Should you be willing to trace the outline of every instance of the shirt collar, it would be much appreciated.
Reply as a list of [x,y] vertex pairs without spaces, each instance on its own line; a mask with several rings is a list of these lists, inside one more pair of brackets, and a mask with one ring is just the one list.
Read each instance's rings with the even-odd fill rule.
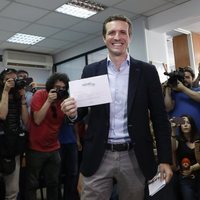
[[[131,55],[127,54],[126,62],[129,67],[130,65],[130,56]],[[108,54],[107,57],[107,66],[111,65],[112,63],[111,59],[110,58]]]

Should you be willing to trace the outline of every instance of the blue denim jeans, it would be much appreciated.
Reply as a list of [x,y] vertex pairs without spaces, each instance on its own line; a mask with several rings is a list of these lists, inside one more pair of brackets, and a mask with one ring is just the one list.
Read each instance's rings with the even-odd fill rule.
[[197,200],[198,194],[198,186],[196,178],[188,177],[182,177],[182,175],[179,176],[180,191],[182,198],[182,200]]
[[29,200],[36,200],[36,191],[39,187],[40,185],[39,181],[41,180],[40,177],[44,177],[44,182],[45,186],[47,189],[47,200],[58,200],[58,187],[59,179],[60,161],[61,161],[59,152],[58,150],[51,152],[41,152],[30,150],[29,150],[26,155],[27,168],[27,172],[26,193],[26,199]]

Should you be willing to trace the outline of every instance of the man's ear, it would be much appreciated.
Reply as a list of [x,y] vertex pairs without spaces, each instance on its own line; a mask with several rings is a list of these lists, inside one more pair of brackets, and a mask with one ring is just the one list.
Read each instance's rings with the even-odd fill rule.
[[105,37],[103,36],[102,38],[104,43],[106,44]]

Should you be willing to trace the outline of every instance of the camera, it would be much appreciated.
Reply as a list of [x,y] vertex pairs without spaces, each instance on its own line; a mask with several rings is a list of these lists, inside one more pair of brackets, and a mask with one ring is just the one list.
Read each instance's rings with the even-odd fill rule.
[[23,89],[26,85],[26,81],[23,79],[17,79],[19,78],[15,79],[15,88],[18,90]]
[[57,93],[57,99],[60,100],[64,99],[70,96],[69,95],[69,94],[67,90],[57,89],[56,91],[52,91]]
[[180,125],[185,123],[185,120],[181,117],[173,117],[171,120],[171,122],[177,124],[175,125]]
[[24,79],[20,78],[16,78],[15,81],[15,88],[18,90],[22,89],[29,85],[32,81],[33,83],[33,78],[29,77]]
[[178,83],[178,81],[182,82],[183,84],[185,75],[184,70],[184,69],[178,69],[180,70],[176,70],[169,73],[168,72],[164,72],[164,76],[165,75],[169,76],[169,78],[167,82],[167,86],[168,85],[172,87],[176,87]]

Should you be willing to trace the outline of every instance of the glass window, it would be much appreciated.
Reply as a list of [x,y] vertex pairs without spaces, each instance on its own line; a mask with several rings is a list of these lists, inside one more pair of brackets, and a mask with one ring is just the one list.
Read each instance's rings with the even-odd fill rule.
[[69,77],[70,80],[76,80],[81,78],[82,71],[85,65],[85,57],[83,56],[84,57],[77,58],[73,60],[63,63],[59,65],[57,65],[57,72],[66,73]]
[[69,76],[70,80],[77,80],[81,78],[82,73],[84,66],[85,68],[86,63],[85,59],[87,56],[88,64],[89,64],[102,60],[106,58],[108,53],[107,48],[102,48],[104,49],[93,51],[95,52],[90,53],[86,53],[82,56],[77,58],[72,59],[61,64],[56,65],[57,69],[56,71],[58,72],[65,73]]
[[94,53],[89,53],[88,56],[88,64],[89,64],[102,60],[106,58],[108,53],[107,48],[97,51],[93,52]]

